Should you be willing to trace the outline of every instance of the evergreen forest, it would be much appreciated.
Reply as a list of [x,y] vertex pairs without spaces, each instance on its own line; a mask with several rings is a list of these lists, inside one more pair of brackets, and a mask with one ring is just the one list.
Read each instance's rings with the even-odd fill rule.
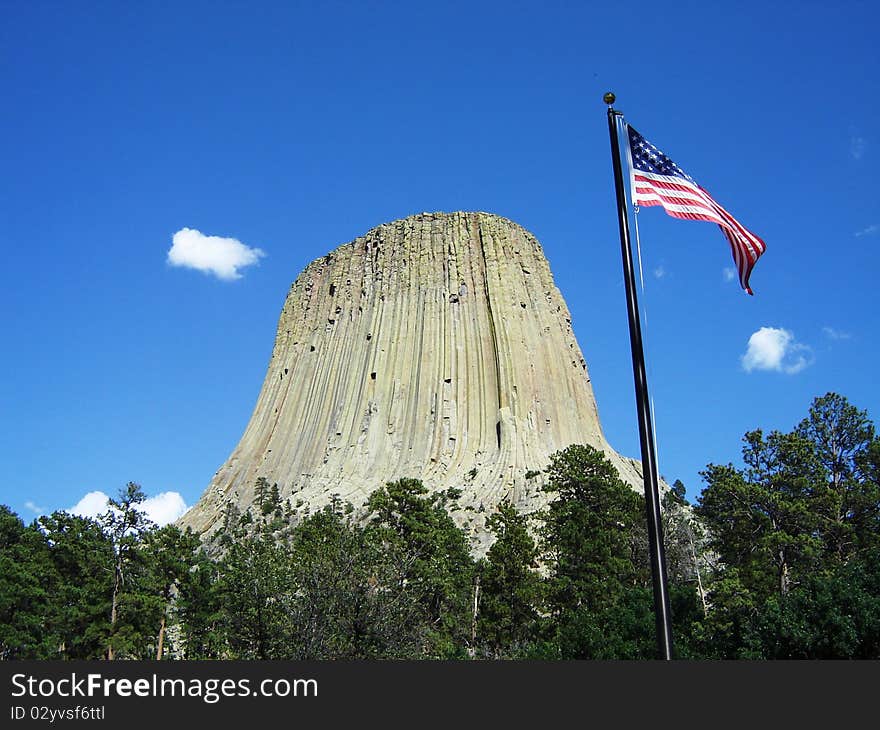
[[[8,507],[0,506],[0,659],[457,659],[651,659],[657,656],[643,497],[624,483],[600,451],[573,444],[527,475],[547,491],[547,508],[527,515],[505,502],[485,518],[494,541],[482,557],[475,557],[460,519],[459,491],[432,492],[414,478],[387,483],[358,508],[337,499],[315,512],[280,498],[278,485],[258,478],[254,507],[242,513],[230,506],[209,542],[173,525],[156,527],[140,508],[146,496],[136,482],[125,485],[97,520],[58,511],[27,524]],[[663,525],[677,659],[880,659],[880,440],[868,415],[839,394],[816,397],[802,421],[789,432],[746,432],[736,464],[708,464],[702,472],[703,488],[695,505],[686,501],[684,485],[676,481],[663,497]]]

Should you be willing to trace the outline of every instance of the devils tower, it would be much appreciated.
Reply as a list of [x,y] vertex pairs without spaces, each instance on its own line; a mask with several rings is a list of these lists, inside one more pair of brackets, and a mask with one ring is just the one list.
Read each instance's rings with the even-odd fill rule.
[[241,440],[182,523],[202,533],[211,531],[229,501],[244,510],[255,501],[254,485],[258,476],[278,485],[282,498],[317,509],[336,495],[358,507],[374,489],[401,477],[419,478],[431,491],[455,487],[462,490],[460,519],[476,532],[494,506],[506,498],[528,512],[544,504],[538,473],[548,464],[550,454],[578,442],[604,450],[626,480],[637,487],[641,481],[638,463],[618,455],[604,440],[585,360],[572,331],[571,318],[538,240],[519,225],[491,213],[423,213],[379,226],[308,265],[292,285],[282,309],[268,370],[254,410]]

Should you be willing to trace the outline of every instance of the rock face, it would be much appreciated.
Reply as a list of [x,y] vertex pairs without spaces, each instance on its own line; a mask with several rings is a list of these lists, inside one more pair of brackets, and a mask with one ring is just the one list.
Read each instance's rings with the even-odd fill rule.
[[422,214],[380,226],[309,265],[292,285],[282,310],[267,374],[253,414],[240,442],[182,523],[200,532],[211,532],[228,500],[243,509],[254,503],[254,483],[260,475],[278,484],[282,498],[319,508],[336,495],[359,506],[375,488],[400,477],[419,478],[432,491],[454,486],[463,490],[458,518],[479,538],[484,519],[499,501],[508,499],[527,512],[546,503],[537,472],[546,467],[550,454],[573,443],[590,444],[605,451],[629,483],[641,487],[639,464],[616,454],[603,438],[586,364],[572,331],[570,315],[537,240],[514,222],[487,213]]

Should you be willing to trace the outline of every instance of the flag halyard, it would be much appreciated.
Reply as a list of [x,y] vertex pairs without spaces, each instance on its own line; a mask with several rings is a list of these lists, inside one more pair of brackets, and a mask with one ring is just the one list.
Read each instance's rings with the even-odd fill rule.
[[717,223],[729,242],[741,285],[747,293],[754,294],[748,282],[754,265],[766,249],[764,241],[741,224],[675,163],[628,124],[624,123],[627,131],[631,194],[633,204],[639,206],[662,206],[669,216],[685,220],[697,220]]

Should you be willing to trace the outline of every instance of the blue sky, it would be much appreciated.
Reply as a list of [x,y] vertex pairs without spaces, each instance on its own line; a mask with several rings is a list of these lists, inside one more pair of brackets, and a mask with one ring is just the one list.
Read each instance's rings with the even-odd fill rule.
[[[669,480],[681,478],[695,499],[703,486],[697,473],[709,462],[736,461],[745,430],[791,429],[805,414],[813,397],[835,390],[878,419],[876,287],[880,218],[873,174],[880,158],[880,53],[876,39],[880,8],[869,2],[626,3],[492,2],[238,2],[72,3],[4,0],[0,2],[0,161],[1,312],[0,400],[3,411],[1,500],[28,520],[40,512],[71,507],[92,491],[113,494],[128,481],[138,481],[151,496],[175,493],[191,506],[239,440],[261,386],[287,288],[307,263],[379,224],[422,211],[484,210],[506,216],[532,231],[543,244],[588,364],[606,436],[620,452],[638,457],[639,447],[603,91],[613,89],[626,118],[768,244],[752,275],[753,298],[724,276],[732,266],[728,245],[715,225],[674,220],[655,207],[639,214],[646,289],[640,298],[645,316],[649,383],[655,403],[660,472]],[[197,250],[201,235],[237,240],[248,249],[227,250],[225,261],[255,248],[254,261],[218,276],[167,262],[174,235],[185,228]],[[754,333],[751,368],[742,360]]]

